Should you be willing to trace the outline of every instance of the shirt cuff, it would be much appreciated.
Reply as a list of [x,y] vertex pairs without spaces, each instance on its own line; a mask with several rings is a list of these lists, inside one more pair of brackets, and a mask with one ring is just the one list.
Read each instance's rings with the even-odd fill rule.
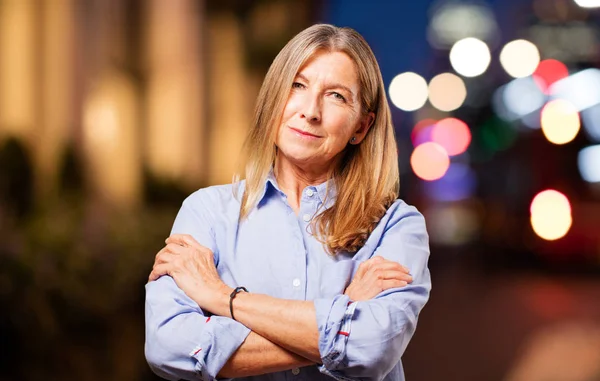
[[316,299],[314,302],[319,332],[319,350],[323,364],[319,368],[321,372],[339,380],[348,380],[343,375],[335,371],[341,367],[345,367],[344,361],[346,354],[346,348],[349,336],[351,333],[351,324],[357,304],[356,302],[351,302],[347,295],[337,295],[332,299]]
[[202,380],[215,380],[218,373],[237,349],[240,347],[250,333],[250,329],[236,321],[225,317],[217,316],[208,317],[200,340],[196,347],[191,350],[189,355],[197,361],[195,368],[198,373],[202,375]]

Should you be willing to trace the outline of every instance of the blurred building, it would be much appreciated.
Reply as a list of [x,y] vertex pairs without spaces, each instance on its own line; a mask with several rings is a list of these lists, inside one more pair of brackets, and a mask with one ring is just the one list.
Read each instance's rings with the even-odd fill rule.
[[141,0],[1,0],[0,5],[0,146],[11,137],[18,140],[32,160],[35,195],[38,202],[59,196],[60,177],[64,175],[66,152],[71,149],[75,159],[81,163],[85,190],[94,198],[111,205],[134,206],[143,201],[144,185],[148,178],[181,186],[188,191],[210,184],[229,182],[236,167],[236,162],[252,113],[255,97],[268,65],[285,42],[310,22],[310,1],[248,1]]

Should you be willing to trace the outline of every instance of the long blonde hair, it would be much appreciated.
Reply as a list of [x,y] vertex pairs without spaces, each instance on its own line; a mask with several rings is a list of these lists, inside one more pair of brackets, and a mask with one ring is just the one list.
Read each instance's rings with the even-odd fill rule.
[[253,121],[244,145],[242,165],[233,182],[239,185],[242,178],[247,179],[241,202],[241,219],[245,218],[258,203],[276,156],[276,135],[293,82],[300,68],[318,51],[343,52],[355,62],[360,84],[361,111],[365,113],[373,112],[375,116],[373,124],[361,144],[347,146],[340,156],[339,165],[331,171],[330,176],[336,186],[337,196],[332,206],[313,218],[313,230],[331,255],[343,251],[353,253],[361,248],[388,208],[398,196],[399,178],[396,144],[391,116],[379,67],[372,51],[361,35],[351,28],[340,28],[326,24],[317,24],[302,31],[287,43],[274,60],[267,73],[258,96]]

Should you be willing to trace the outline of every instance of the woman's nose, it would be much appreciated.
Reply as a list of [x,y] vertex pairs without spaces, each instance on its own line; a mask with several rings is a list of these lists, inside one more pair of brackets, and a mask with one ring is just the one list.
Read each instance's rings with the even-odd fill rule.
[[301,116],[311,122],[316,122],[320,121],[321,117],[321,111],[318,97],[307,96],[305,100],[304,106],[301,113]]

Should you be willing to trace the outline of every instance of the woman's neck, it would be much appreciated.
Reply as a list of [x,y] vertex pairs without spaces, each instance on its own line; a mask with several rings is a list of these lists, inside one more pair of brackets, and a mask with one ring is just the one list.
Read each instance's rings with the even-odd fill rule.
[[303,167],[295,165],[285,158],[278,155],[275,161],[274,168],[274,175],[281,190],[286,194],[288,202],[297,215],[300,207],[300,201],[302,197],[302,192],[307,186],[320,184],[328,180],[329,172],[329,166],[309,166]]

